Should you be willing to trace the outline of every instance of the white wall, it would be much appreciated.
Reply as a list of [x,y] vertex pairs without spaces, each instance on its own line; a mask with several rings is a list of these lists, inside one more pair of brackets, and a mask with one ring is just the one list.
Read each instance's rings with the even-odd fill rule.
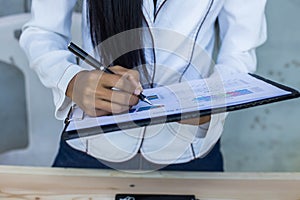
[[[288,101],[237,112],[231,114],[227,121],[226,129],[223,135],[223,149],[226,160],[226,169],[232,171],[300,171],[300,100],[292,100]],[[271,79],[290,86],[300,90],[300,25],[299,21],[300,17],[300,0],[270,0],[267,7],[268,31],[268,42],[259,49],[258,54],[259,65],[257,73]]]

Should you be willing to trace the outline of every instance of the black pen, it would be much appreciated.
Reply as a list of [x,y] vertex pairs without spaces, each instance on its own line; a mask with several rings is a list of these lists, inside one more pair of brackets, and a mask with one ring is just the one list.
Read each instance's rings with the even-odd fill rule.
[[[81,59],[95,68],[100,70],[106,72],[106,73],[115,74],[114,72],[109,69],[109,68],[104,66],[98,61],[83,50],[79,47],[73,43],[71,41],[69,45],[68,44],[68,49],[77,56]],[[138,96],[140,100],[141,100],[151,105],[153,105],[146,97],[146,96],[141,93]]]

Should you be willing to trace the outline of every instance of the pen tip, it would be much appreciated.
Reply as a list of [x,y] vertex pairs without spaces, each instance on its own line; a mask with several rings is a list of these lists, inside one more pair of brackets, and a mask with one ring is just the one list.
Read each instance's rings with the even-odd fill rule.
[[146,98],[144,98],[144,101],[150,105],[154,105]]

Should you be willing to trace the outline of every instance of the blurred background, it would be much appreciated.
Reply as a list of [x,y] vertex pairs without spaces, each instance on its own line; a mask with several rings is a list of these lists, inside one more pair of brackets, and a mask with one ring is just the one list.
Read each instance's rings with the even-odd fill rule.
[[[43,87],[33,71],[29,69],[26,57],[18,45],[21,26],[29,19],[30,0],[0,0],[0,92],[0,122],[1,126],[0,139],[0,164],[5,165],[50,166],[58,149],[59,138],[63,123],[54,119],[54,109],[51,91]],[[292,100],[230,113],[225,126],[225,130],[222,137],[222,149],[224,157],[226,171],[241,172],[300,172],[300,100]],[[268,41],[258,49],[258,74],[300,90],[300,12],[300,0],[273,0],[268,2],[266,11],[268,23]],[[74,24],[72,28],[73,41],[80,41],[80,8],[80,1],[78,1],[73,18]]]

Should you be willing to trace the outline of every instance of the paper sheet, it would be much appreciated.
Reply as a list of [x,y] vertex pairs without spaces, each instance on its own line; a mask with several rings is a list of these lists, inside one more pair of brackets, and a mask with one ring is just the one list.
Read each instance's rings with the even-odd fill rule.
[[131,122],[135,120],[147,119],[157,117],[161,117],[174,114],[210,109],[226,107],[268,98],[290,94],[290,92],[283,90],[247,74],[238,74],[228,77],[223,77],[222,81],[218,81],[214,79],[207,79],[195,80],[183,83],[180,83],[164,87],[160,87],[151,89],[145,89],[142,93],[153,103],[153,107],[141,101],[127,113],[109,116],[95,117],[90,117],[84,114],[80,108],[77,108],[73,114],[74,118],[70,123],[66,131],[71,131],[73,130],[125,122]]

